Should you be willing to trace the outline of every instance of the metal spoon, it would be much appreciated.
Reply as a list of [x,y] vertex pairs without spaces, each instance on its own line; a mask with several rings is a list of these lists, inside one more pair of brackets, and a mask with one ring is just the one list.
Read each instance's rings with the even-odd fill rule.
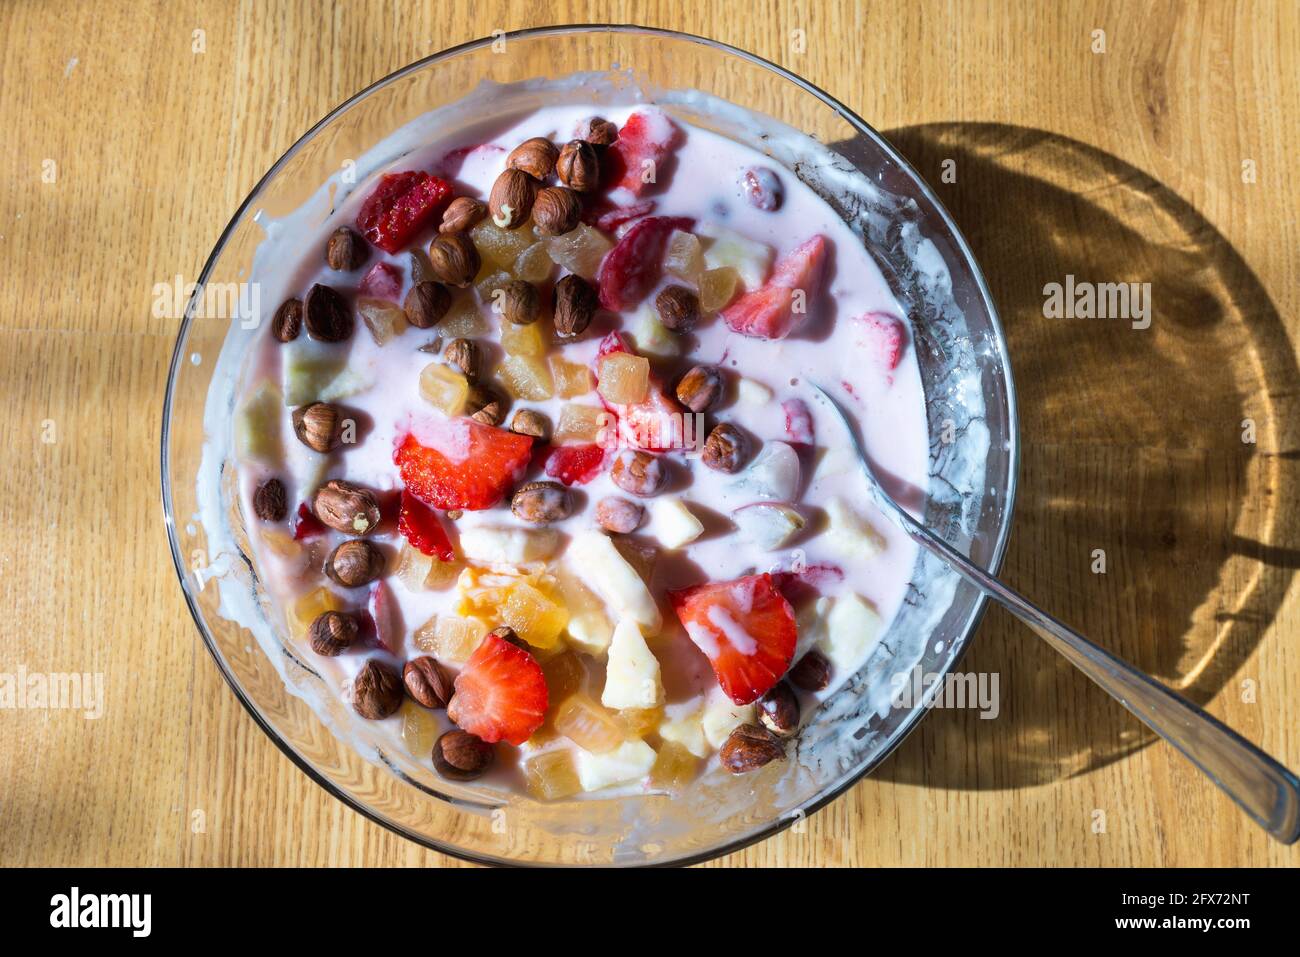
[[1276,839],[1288,845],[1300,838],[1300,779],[1260,749],[1186,699],[1090,641],[1039,608],[970,561],[902,508],[885,490],[875,473],[857,430],[838,402],[816,383],[809,383],[842,421],[859,458],[876,504],[920,545],[939,557],[963,578],[1011,612],[1136,717],[1177,749]]

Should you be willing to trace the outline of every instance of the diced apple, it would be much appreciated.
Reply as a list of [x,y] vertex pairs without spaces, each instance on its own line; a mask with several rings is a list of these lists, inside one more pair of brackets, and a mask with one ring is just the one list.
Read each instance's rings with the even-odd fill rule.
[[886,541],[870,522],[858,513],[840,497],[834,497],[826,504],[827,522],[826,541],[846,557],[861,560],[873,558],[884,550]]
[[768,441],[748,469],[744,471],[735,483],[736,487],[758,498],[779,501],[792,501],[796,499],[800,488],[801,468],[798,455],[789,444],[778,441]]
[[702,729],[706,740],[714,749],[718,749],[725,743],[732,730],[743,724],[755,722],[755,708],[753,704],[736,705],[718,687],[710,690],[701,719]]
[[705,239],[704,262],[709,270],[727,267],[733,268],[746,289],[758,289],[766,279],[773,260],[773,249],[766,244],[753,240],[710,221],[704,221],[697,226],[696,233]]
[[236,446],[239,454],[244,457],[255,459],[269,465],[280,465],[283,460],[284,450],[282,434],[283,430],[283,397],[278,387],[266,379],[258,387],[246,403],[240,408],[236,425]]
[[641,780],[649,773],[656,759],[656,752],[642,740],[631,739],[612,750],[601,754],[593,754],[582,749],[576,749],[575,756],[578,776],[584,791],[589,792],[620,784]]
[[601,261],[614,244],[597,230],[585,224],[581,224],[573,230],[559,236],[549,237],[546,241],[548,254],[555,263],[590,281],[594,279]]
[[652,518],[649,530],[664,547],[671,549],[679,548],[697,539],[704,532],[704,526],[680,498],[666,498],[654,500]]
[[284,402],[286,406],[296,407],[320,400],[324,390],[339,374],[346,365],[348,354],[346,349],[335,344],[315,342],[301,335],[298,340],[284,346]]
[[817,645],[840,673],[848,673],[859,666],[880,639],[882,620],[874,608],[856,594],[835,599],[826,618],[826,632]]
[[674,719],[665,719],[657,729],[662,741],[677,743],[684,747],[692,754],[700,758],[708,757],[711,750],[705,736],[701,712],[694,713]]
[[806,522],[803,516],[791,506],[784,503],[755,503],[738,508],[730,514],[745,539],[764,550],[775,550],[782,547],[805,526]]
[[661,613],[646,584],[619,551],[610,538],[600,532],[592,530],[579,533],[571,540],[568,552],[572,568],[579,571],[585,583],[600,597],[619,619],[630,618],[640,625],[646,634],[657,634],[662,625]]
[[654,309],[643,308],[638,311],[631,333],[638,354],[667,359],[679,357],[682,351],[682,338],[663,325]]
[[600,700],[606,707],[616,709],[652,709],[662,703],[664,695],[658,660],[648,647],[638,625],[633,619],[621,619],[614,631],[608,654],[606,669],[606,683]]
[[555,553],[559,545],[559,534],[555,529],[481,525],[460,529],[460,548],[465,557],[473,561],[490,564],[518,564],[546,560]]

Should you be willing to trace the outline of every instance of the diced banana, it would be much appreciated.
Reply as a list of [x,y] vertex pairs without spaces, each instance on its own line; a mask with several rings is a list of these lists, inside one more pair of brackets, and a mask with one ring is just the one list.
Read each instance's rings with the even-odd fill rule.
[[611,709],[647,709],[656,707],[662,703],[664,695],[658,660],[648,647],[637,623],[631,619],[622,619],[616,627],[608,651],[605,686],[601,698],[602,704]]
[[581,748],[575,748],[575,764],[580,783],[584,791],[595,791],[615,785],[640,780],[648,774],[655,761],[656,752],[641,739],[629,739],[611,751],[600,754],[594,754]]
[[465,556],[473,561],[489,564],[518,564],[544,560],[552,556],[560,544],[559,532],[550,528],[532,528],[497,526],[472,526],[463,529],[460,534],[460,547]]
[[664,547],[671,549],[678,548],[695,540],[704,532],[704,526],[681,499],[675,498],[656,499],[652,509],[651,523],[648,529],[649,533],[655,536]]
[[836,497],[828,502],[826,508],[828,522],[826,540],[846,557],[856,559],[870,559],[883,552],[887,541],[867,520],[849,506],[842,498]]
[[337,345],[317,342],[301,336],[297,341],[284,346],[284,404],[295,407],[315,401],[330,401],[326,394],[328,388],[336,378],[340,378],[348,360],[348,350]]
[[251,397],[239,410],[236,422],[236,444],[240,455],[259,460],[270,465],[282,465],[284,454],[282,420],[283,411],[281,391],[270,381],[263,381]]
[[818,646],[839,672],[847,672],[859,666],[880,639],[882,619],[873,607],[857,595],[849,595],[835,599],[826,620],[826,631],[818,642]]
[[680,744],[696,757],[705,758],[712,752],[706,739],[700,712],[696,712],[673,720],[665,719],[657,729],[662,741]]
[[672,332],[662,323],[654,310],[645,305],[637,314],[635,323],[632,328],[632,334],[637,354],[666,359],[675,358],[682,353],[682,340],[680,336]]
[[662,618],[658,607],[646,584],[606,535],[597,531],[585,531],[574,536],[568,550],[570,565],[583,580],[606,604],[618,619],[630,618],[640,625],[646,634],[657,634],[662,625]]
[[736,388],[737,392],[737,400],[742,403],[761,405],[771,402],[774,397],[773,391],[765,385],[752,379],[742,377],[737,380]]
[[737,705],[724,695],[720,689],[712,689],[705,706],[701,721],[704,735],[709,744],[716,749],[721,747],[735,728],[743,724],[755,722],[755,709],[753,704]]

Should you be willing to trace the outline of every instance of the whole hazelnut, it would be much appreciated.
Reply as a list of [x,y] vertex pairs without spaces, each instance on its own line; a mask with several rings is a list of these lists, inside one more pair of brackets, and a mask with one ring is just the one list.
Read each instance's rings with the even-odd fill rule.
[[579,223],[582,211],[582,202],[577,193],[568,187],[556,186],[539,189],[534,202],[533,211],[534,223],[538,232],[545,235],[561,235],[573,230]]
[[831,669],[828,659],[818,650],[810,650],[790,670],[787,677],[795,686],[807,691],[822,691],[829,685]]
[[431,244],[429,250],[430,265],[435,276],[442,282],[452,286],[465,287],[471,283],[481,268],[481,259],[477,249],[469,236],[459,233],[438,236]]
[[352,309],[341,293],[329,286],[317,282],[308,292],[303,303],[303,321],[308,333],[312,338],[325,342],[341,342],[350,337],[356,321]]
[[366,662],[352,683],[352,703],[355,711],[361,716],[370,720],[378,720],[388,717],[397,711],[403,699],[403,681],[394,668],[373,658]]
[[453,695],[453,683],[438,662],[430,656],[421,656],[408,661],[403,668],[403,682],[410,697],[424,707],[432,709],[444,709]]
[[755,770],[777,759],[784,757],[784,747],[781,739],[764,727],[753,725],[742,725],[733,730],[719,752],[719,757],[723,767],[733,774],[740,774]]
[[500,313],[505,320],[515,325],[527,325],[537,320],[540,314],[541,303],[539,293],[535,286],[523,280],[515,279],[498,288]]
[[604,529],[617,534],[627,534],[636,530],[644,520],[645,508],[639,504],[623,498],[611,496],[603,499],[597,504],[595,515],[597,523]]
[[358,587],[369,583],[382,575],[385,569],[386,562],[382,553],[374,544],[365,540],[349,540],[338,545],[326,560],[325,571],[330,578],[346,587]]
[[330,480],[318,490],[313,502],[313,512],[318,519],[329,527],[348,534],[367,535],[379,525],[381,515],[376,496],[370,490],[343,480]]
[[700,315],[698,298],[695,293],[681,285],[669,285],[656,296],[655,303],[662,324],[668,329],[679,332],[687,332],[693,329],[698,321]]
[[565,185],[579,193],[590,192],[598,187],[600,179],[600,171],[598,158],[592,145],[584,140],[576,139],[570,141],[561,149],[557,160],[556,171],[559,178]]
[[327,454],[340,444],[342,422],[341,413],[337,406],[322,402],[316,402],[296,409],[291,416],[296,437],[304,444],[315,451]]
[[487,214],[487,206],[475,198],[463,196],[453,200],[444,212],[439,228],[439,234],[448,234],[466,232],[484,218]]
[[618,127],[610,121],[594,116],[583,122],[577,133],[577,137],[595,146],[607,146],[613,143],[618,137]]
[[468,781],[480,776],[492,765],[495,752],[492,746],[474,735],[461,730],[451,730],[438,737],[433,749],[432,760],[435,768],[440,775],[451,780]]
[[554,287],[554,327],[559,338],[572,339],[580,335],[587,329],[599,306],[599,299],[596,290],[585,280],[575,274],[570,274],[561,278]]
[[289,298],[278,307],[273,317],[272,324],[272,332],[275,338],[283,344],[295,340],[300,333],[303,323],[303,305],[301,301],[295,298]]
[[688,371],[679,381],[675,390],[678,400],[691,411],[698,413],[704,413],[716,407],[722,399],[725,389],[725,384],[722,372],[718,367],[710,365],[697,365]]
[[625,449],[618,453],[613,462],[610,475],[611,479],[618,487],[631,494],[641,497],[649,497],[658,493],[667,482],[668,473],[660,457],[641,450]]
[[287,503],[285,485],[277,478],[271,478],[257,488],[254,494],[253,505],[255,515],[261,520],[271,522],[280,522],[287,513]]
[[786,682],[782,681],[770,689],[756,704],[760,723],[770,731],[780,737],[790,737],[798,728],[800,717],[800,707],[794,692]]
[[357,621],[353,616],[332,610],[324,612],[313,621],[309,630],[309,638],[312,649],[315,653],[324,657],[333,657],[339,655],[356,641],[359,631]]
[[342,225],[332,233],[327,243],[326,260],[329,267],[336,271],[348,272],[359,268],[369,257],[368,246],[359,234],[348,227]]
[[706,440],[701,456],[702,462],[709,468],[726,473],[734,473],[739,470],[745,458],[748,445],[748,441],[740,430],[728,423],[720,423],[710,433]]
[[515,229],[526,223],[531,214],[538,184],[536,180],[521,169],[507,168],[497,178],[490,192],[488,206],[494,224],[503,229]]
[[477,378],[480,360],[480,348],[473,340],[462,338],[457,338],[450,341],[445,348],[443,356],[447,363],[458,369],[467,379],[472,381]]
[[544,415],[532,409],[522,409],[516,412],[510,423],[510,430],[518,434],[526,435],[536,438],[545,440],[549,432],[549,423]]
[[470,386],[466,399],[466,409],[472,419],[482,424],[495,427],[501,422],[504,414],[504,404],[501,398],[490,389],[480,384],[475,383]]
[[511,510],[521,520],[529,523],[542,525],[560,521],[569,517],[572,512],[572,498],[568,489],[560,483],[551,481],[533,481],[522,486],[512,495]]
[[424,329],[433,327],[444,317],[451,305],[452,297],[447,287],[438,282],[426,280],[415,283],[405,298],[403,308],[408,321],[414,327]]
[[521,170],[538,180],[543,181],[549,177],[554,170],[559,150],[550,140],[543,137],[534,137],[520,144],[508,155],[506,163],[507,167]]

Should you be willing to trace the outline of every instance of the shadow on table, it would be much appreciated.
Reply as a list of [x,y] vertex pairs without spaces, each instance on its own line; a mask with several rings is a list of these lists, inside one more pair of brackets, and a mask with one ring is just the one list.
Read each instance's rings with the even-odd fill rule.
[[[1102,645],[1202,704],[1226,685],[1255,677],[1240,668],[1271,622],[1300,560],[1296,500],[1300,424],[1293,413],[1299,378],[1294,352],[1266,291],[1232,246],[1186,202],[1146,174],[1088,145],[1037,130],[989,124],[935,124],[891,130],[885,134],[935,187],[981,263],[1008,335],[1021,419],[1022,461],[1014,530],[1003,575],[1010,583]],[[1000,673],[1001,714],[982,721],[974,710],[937,712],[875,773],[891,779],[942,787],[997,788],[1049,782],[1103,765],[1155,740],[1151,733],[1001,609],[990,610],[960,670]],[[1151,327],[1139,330],[1124,319],[1044,319],[1044,285],[1077,281],[1150,283]],[[956,183],[941,183],[945,160],[955,160]],[[1105,550],[1106,574],[1092,573],[1096,548]],[[1253,422],[1255,444],[1242,440]]]

